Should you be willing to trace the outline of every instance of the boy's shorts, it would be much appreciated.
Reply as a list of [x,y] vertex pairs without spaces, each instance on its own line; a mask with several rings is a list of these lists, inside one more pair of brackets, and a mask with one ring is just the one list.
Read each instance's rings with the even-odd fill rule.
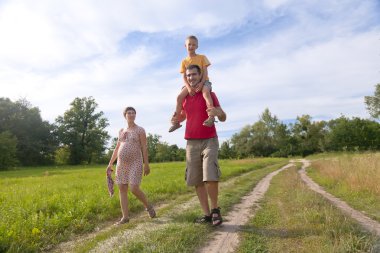
[[207,139],[203,139],[187,140],[186,153],[186,168],[185,179],[188,186],[195,186],[207,181],[219,181],[221,174],[218,162],[218,150],[219,146],[218,137]]
[[212,83],[210,81],[206,80],[204,84],[204,87],[207,87],[211,92],[212,90]]

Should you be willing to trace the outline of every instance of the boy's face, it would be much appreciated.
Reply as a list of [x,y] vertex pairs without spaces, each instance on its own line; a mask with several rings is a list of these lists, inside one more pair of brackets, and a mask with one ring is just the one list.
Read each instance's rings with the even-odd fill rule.
[[187,39],[185,43],[185,46],[188,52],[191,53],[195,53],[195,51],[198,47],[198,42],[196,40],[192,39]]

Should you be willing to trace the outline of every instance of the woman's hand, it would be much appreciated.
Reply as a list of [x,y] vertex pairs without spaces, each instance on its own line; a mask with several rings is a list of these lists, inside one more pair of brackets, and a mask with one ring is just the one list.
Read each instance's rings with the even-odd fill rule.
[[112,166],[113,165],[109,165],[106,170],[106,174],[107,176],[111,176],[113,171]]
[[144,176],[147,176],[150,172],[150,168],[148,164],[144,164]]

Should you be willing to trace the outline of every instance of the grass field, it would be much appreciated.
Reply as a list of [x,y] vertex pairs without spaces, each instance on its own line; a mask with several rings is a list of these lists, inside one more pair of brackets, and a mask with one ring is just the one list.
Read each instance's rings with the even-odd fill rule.
[[316,182],[323,187],[329,192],[345,201],[351,206],[356,209],[362,211],[375,220],[380,221],[380,153],[364,153],[362,154],[338,154],[331,156],[314,157],[311,167],[307,171],[309,176]]
[[[145,226],[135,227],[142,224],[140,221],[133,222],[120,229],[118,228],[98,234],[97,237],[84,242],[73,251],[76,252],[88,252],[95,247],[96,244],[101,245],[107,244],[102,241],[120,233],[124,233],[130,229],[134,231],[140,231],[139,236],[128,235],[120,238],[116,246],[108,246],[100,252],[163,252],[167,253],[188,252],[195,252],[200,247],[204,245],[214,229],[206,225],[194,224],[193,220],[202,213],[199,207],[198,200],[188,207],[188,199],[180,199],[170,204],[170,206],[158,213],[159,217],[164,218],[165,223],[155,220],[143,222]],[[227,182],[221,184],[220,205],[222,209],[222,213],[228,212],[232,205],[238,203],[241,197],[251,190],[264,176],[271,172],[280,168],[285,163],[283,162],[275,165],[267,166],[263,168],[253,170],[231,179]],[[194,196],[194,192],[189,195]]]
[[[51,250],[60,243],[95,231],[120,218],[120,211],[118,195],[110,198],[107,191],[105,176],[105,166],[50,167],[18,169],[14,171],[0,172],[0,252],[34,252]],[[237,252],[371,252],[375,244],[380,247],[379,239],[363,231],[355,222],[348,218],[317,194],[308,189],[297,175],[297,168],[288,169],[274,177],[271,185],[256,215],[241,231],[243,240]],[[87,252],[102,245],[120,233],[136,234],[140,228],[142,233],[121,240],[106,250],[110,252],[194,252],[205,244],[213,228],[192,223],[193,219],[201,214],[197,200],[187,207],[194,195],[194,189],[185,186],[184,173],[185,164],[181,162],[151,164],[152,174],[143,179],[142,188],[153,203],[162,206],[158,212],[159,217],[164,218],[165,222],[156,219],[150,220],[143,216],[137,216],[143,211],[143,207],[134,197],[130,196],[131,223],[122,226],[101,230],[91,237],[72,244],[70,250],[76,252]],[[379,153],[362,154],[325,154],[311,157],[312,165],[307,174],[328,191],[346,201],[356,209],[363,210],[372,217],[379,220],[380,201],[379,186]],[[220,161],[222,176],[219,202],[223,213],[227,212],[266,175],[287,163],[287,159],[262,158],[258,159],[234,160]]]
[[376,244],[379,243],[375,237],[362,231],[356,223],[342,215],[340,211],[335,208],[320,196],[307,188],[298,175],[296,166],[281,173],[274,178],[268,191],[262,202],[261,207],[254,217],[242,230],[242,241],[237,252],[277,252],[317,253],[352,252],[372,252]]
[[[20,252],[45,250],[75,235],[86,233],[94,230],[100,223],[114,219],[120,216],[120,212],[118,196],[110,198],[107,193],[105,177],[105,166],[82,167],[65,167],[57,168],[51,167],[22,169],[0,173],[0,215],[1,219],[0,226],[0,251]],[[142,188],[153,203],[165,202],[176,199],[180,195],[193,192],[192,188],[186,187],[184,181],[184,169],[185,165],[183,162],[169,163],[151,164],[152,174],[143,179]],[[237,176],[242,173],[252,170],[259,169],[272,164],[278,163],[285,160],[268,158],[268,159],[233,160],[221,161],[220,165],[222,169],[222,181]],[[132,214],[141,211],[144,207],[131,195],[129,207]]]

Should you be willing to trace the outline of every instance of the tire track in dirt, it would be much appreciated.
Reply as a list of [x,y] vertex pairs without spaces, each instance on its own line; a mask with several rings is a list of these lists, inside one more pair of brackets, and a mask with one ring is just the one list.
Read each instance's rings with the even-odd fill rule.
[[299,172],[302,179],[310,189],[320,194],[338,208],[345,214],[356,220],[362,227],[380,237],[380,223],[368,217],[361,212],[356,210],[351,207],[345,202],[327,192],[320,186],[316,183],[309,177],[307,175],[305,169],[311,165],[310,161],[304,159],[300,160],[303,164],[302,168]]
[[226,220],[221,227],[218,228],[214,233],[215,233],[214,237],[210,240],[206,246],[197,251],[200,253],[221,253],[234,252],[239,243],[239,239],[238,234],[240,226],[245,224],[253,217],[255,213],[251,211],[253,207],[255,211],[259,208],[258,201],[262,199],[269,187],[271,179],[280,172],[294,165],[292,162],[275,171],[270,173],[263,178],[249,194],[243,197],[241,203],[235,205],[231,211],[227,215],[223,217]]

